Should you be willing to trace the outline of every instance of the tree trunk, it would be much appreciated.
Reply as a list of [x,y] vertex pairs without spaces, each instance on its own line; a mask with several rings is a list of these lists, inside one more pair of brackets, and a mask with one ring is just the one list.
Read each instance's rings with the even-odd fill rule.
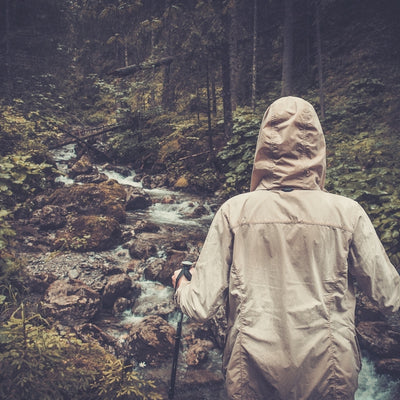
[[229,51],[230,58],[231,80],[231,93],[232,111],[236,110],[238,99],[239,73],[240,75],[240,61],[238,51],[238,35],[239,25],[237,11],[237,0],[231,0],[230,12],[229,13],[228,23],[230,24],[229,29],[229,41],[230,53]]
[[215,76],[216,75],[212,74],[211,79],[211,83],[212,101],[212,111],[214,116],[216,116],[217,112],[217,102],[216,87]]
[[251,88],[252,86],[251,97],[251,107],[253,111],[255,111],[256,103],[256,91],[257,85],[256,87],[257,67],[257,12],[257,1],[259,0],[254,0],[253,14],[253,36],[252,59],[252,83]]
[[225,48],[221,51],[222,57],[221,61],[222,71],[222,79],[223,99],[224,121],[224,131],[226,139],[232,136],[233,123],[232,114],[231,89],[230,85],[231,83],[231,75],[229,57],[229,46],[225,46]]
[[316,35],[317,57],[318,71],[319,93],[319,98],[321,118],[323,121],[325,117],[324,90],[323,83],[322,51],[322,47],[320,28],[320,0],[315,0],[315,19]]
[[209,66],[209,60],[207,59],[206,81],[207,89],[207,110],[208,132],[208,136],[209,144],[210,158],[213,163],[214,161],[213,140],[212,132],[211,107],[211,98],[210,87]]
[[233,126],[232,107],[231,84],[231,69],[230,54],[231,46],[229,45],[230,41],[230,26],[231,28],[229,13],[223,13],[223,1],[219,0],[218,3],[223,30],[223,44],[220,52],[221,64],[223,101],[224,121],[224,133],[226,138],[230,138],[232,135]]
[[197,106],[196,108],[197,120],[198,124],[200,124],[200,115],[201,101],[201,97],[199,92],[199,88],[197,85],[196,90],[196,102]]
[[293,12],[294,0],[285,0],[285,16],[283,36],[283,47],[282,70],[282,83],[281,96],[290,96],[293,92],[293,61],[294,49],[293,36],[294,16]]
[[128,54],[128,39],[126,36],[124,39],[124,67],[127,67],[129,65]]
[[12,88],[11,69],[11,65],[10,42],[10,0],[6,0],[5,3],[5,50],[6,84],[6,94],[7,98],[11,98],[12,94]]
[[312,77],[312,38],[313,34],[312,34],[313,12],[313,0],[306,0],[306,50],[305,48],[306,54],[306,69],[308,77]]
[[174,93],[173,88],[171,84],[170,73],[171,68],[170,64],[167,64],[164,69],[163,91],[162,96],[162,104],[164,109],[169,111],[173,110],[175,105],[174,100]]
[[[171,65],[167,64],[164,68],[163,88],[162,95],[162,103],[163,109],[170,111],[175,110],[175,98],[174,89],[171,83]],[[171,25],[170,20],[170,13],[172,5],[171,0],[167,0],[166,3],[166,13],[165,11],[166,16],[165,25],[167,30],[166,45],[166,50],[167,54],[171,54],[171,38],[170,29],[169,29]]]
[[154,55],[154,51],[155,35],[155,29],[153,25],[153,20],[151,20],[151,32],[150,36],[151,46],[150,59],[153,59]]

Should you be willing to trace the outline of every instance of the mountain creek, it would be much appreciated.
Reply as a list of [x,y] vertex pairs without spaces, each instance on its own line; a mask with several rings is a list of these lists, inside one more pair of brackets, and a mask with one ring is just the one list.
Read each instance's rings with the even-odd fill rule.
[[[179,313],[175,306],[170,278],[174,270],[179,268],[183,260],[196,261],[214,213],[221,203],[221,199],[189,193],[173,188],[165,175],[150,176],[137,174],[125,167],[93,164],[85,155],[78,157],[73,144],[54,151],[54,156],[58,169],[65,175],[56,179],[54,192],[32,198],[29,210],[20,212],[15,223],[21,258],[24,262],[30,304],[35,305],[45,317],[52,320],[60,332],[71,330],[83,340],[96,340],[109,351],[128,362],[146,379],[154,380],[160,393],[167,397],[174,351],[176,329]],[[398,320],[387,320],[361,293],[358,298],[357,329],[363,353],[363,363],[356,400],[391,400],[399,397],[400,388],[400,351],[400,332]],[[222,312],[207,324],[196,323],[185,317],[184,321],[176,381],[175,399],[225,399],[221,361],[224,338],[224,319]]]

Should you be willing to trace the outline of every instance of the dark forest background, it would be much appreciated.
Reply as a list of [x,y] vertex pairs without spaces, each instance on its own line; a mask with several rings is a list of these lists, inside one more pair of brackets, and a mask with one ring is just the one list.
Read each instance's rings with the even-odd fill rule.
[[394,265],[400,265],[400,161],[400,96],[400,2],[395,0],[137,0],[0,0],[0,253],[0,306],[5,310],[11,302],[19,261],[13,249],[13,233],[10,223],[23,203],[32,196],[48,189],[55,173],[50,150],[79,132],[84,135],[91,128],[110,127],[90,142],[100,160],[128,166],[148,174],[167,174],[171,184],[196,193],[226,197],[248,190],[254,148],[262,115],[268,105],[282,95],[293,95],[305,98],[314,105],[321,119],[328,146],[328,169],[327,190],[354,198],[362,204],[369,214]]
[[[28,175],[24,181],[2,177],[0,200],[10,211],[31,192],[46,184],[42,179],[36,166],[47,160],[48,151],[65,133],[106,125],[118,125],[93,144],[110,160],[152,173],[167,173],[172,181],[182,178],[189,189],[209,194],[219,190],[228,196],[248,189],[254,147],[261,117],[267,106],[281,95],[296,95],[308,100],[317,108],[327,137],[329,164],[327,189],[356,198],[367,208],[382,236],[394,231],[395,218],[387,218],[398,212],[399,144],[400,27],[397,21],[400,10],[400,3],[395,0],[351,0],[222,1],[124,0],[105,1],[1,0],[0,49],[1,126],[0,149],[5,175],[17,170]],[[399,252],[397,236],[389,242],[394,254]]]

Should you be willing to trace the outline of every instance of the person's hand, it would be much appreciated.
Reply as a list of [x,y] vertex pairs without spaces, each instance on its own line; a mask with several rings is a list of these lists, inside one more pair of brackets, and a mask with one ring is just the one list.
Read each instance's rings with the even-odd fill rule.
[[[177,283],[176,280],[181,271],[181,269],[179,269],[174,272],[171,278],[173,287],[177,289],[181,284],[185,282],[189,282],[189,281],[183,274],[178,282]],[[192,276],[195,269],[193,266],[190,270],[190,274],[191,272]],[[177,284],[177,288],[176,286]]]

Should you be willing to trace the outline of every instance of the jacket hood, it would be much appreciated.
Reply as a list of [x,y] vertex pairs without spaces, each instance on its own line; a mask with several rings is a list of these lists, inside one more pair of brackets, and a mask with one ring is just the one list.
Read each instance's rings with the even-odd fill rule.
[[261,125],[257,143],[251,180],[250,192],[259,189],[271,189],[285,187],[313,190],[320,190],[324,188],[326,169],[326,149],[324,136],[321,125],[315,110],[311,104],[301,98],[293,97],[283,97],[274,102],[265,112]]

